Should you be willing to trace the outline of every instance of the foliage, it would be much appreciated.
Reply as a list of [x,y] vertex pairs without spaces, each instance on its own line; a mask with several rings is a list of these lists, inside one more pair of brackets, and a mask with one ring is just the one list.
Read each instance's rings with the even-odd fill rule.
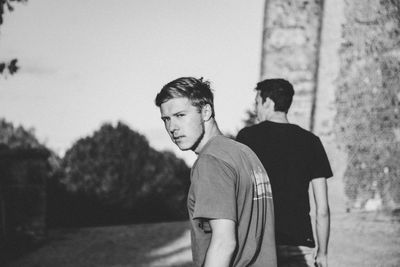
[[[3,16],[6,9],[11,13],[14,9],[12,2],[18,2],[25,3],[28,1],[26,0],[0,0],[0,25],[2,25],[3,21]],[[8,70],[8,73],[12,75],[13,74],[17,72],[19,68],[17,64],[17,59],[13,59],[8,62],[0,62],[0,75],[3,75],[6,70]]]
[[[64,186],[56,185],[58,191],[64,191],[64,206],[75,204],[75,213],[87,218],[97,218],[97,223],[110,223],[134,221],[178,219],[186,218],[186,196],[189,183],[189,168],[183,161],[170,152],[159,152],[150,147],[145,137],[132,130],[126,125],[120,122],[115,127],[110,124],[105,124],[91,136],[78,140],[66,153],[62,162],[63,172],[57,174],[58,178]],[[80,223],[76,221],[71,223]]]
[[133,131],[127,126],[121,123],[114,127],[109,124],[105,124],[91,136],[78,140],[66,153],[65,157],[61,159],[38,141],[32,128],[28,130],[21,126],[16,126],[4,119],[0,119],[0,150],[11,150],[22,155],[18,151],[34,149],[42,149],[51,153],[46,165],[50,167],[46,174],[47,184],[46,188],[47,206],[47,212],[46,217],[48,226],[75,226],[126,223],[161,220],[186,219],[186,196],[189,184],[189,169],[183,160],[179,159],[171,152],[159,152],[150,147],[145,137]]
[[7,62],[0,62],[0,74],[1,76],[4,72],[4,71],[8,70],[8,73],[12,75],[18,71],[19,67],[17,64],[18,60],[16,59],[12,59],[11,61]]
[[7,257],[17,256],[19,252],[29,247],[42,238],[45,230],[44,220],[45,218],[45,189],[46,181],[49,176],[54,165],[50,164],[47,160],[52,153],[52,158],[57,159],[54,153],[53,153],[38,141],[34,134],[34,129],[26,129],[22,126],[15,127],[12,123],[0,118],[0,201],[2,204],[0,208],[0,216],[2,219],[0,223],[1,232],[0,235],[0,251],[4,252]]
[[341,69],[339,85],[336,95],[337,113],[335,120],[336,131],[339,143],[347,149],[349,156],[348,165],[345,173],[346,193],[350,199],[362,205],[366,200],[377,196],[382,197],[386,205],[391,206],[395,203],[400,203],[400,167],[399,163],[400,153],[400,94],[399,89],[400,79],[398,75],[400,71],[400,61],[395,56],[400,40],[400,35],[397,29],[400,22],[399,10],[389,2],[376,2],[372,5],[367,7],[370,3],[359,1],[353,2],[349,1],[347,9],[347,22],[343,30],[345,41],[341,50]]
[[34,129],[26,129],[22,126],[15,127],[12,123],[7,121],[3,118],[0,118],[0,145],[5,145],[10,148],[43,148],[43,144],[42,146],[37,139],[34,134]]
[[12,2],[20,2],[24,3],[28,1],[26,0],[0,0],[0,26],[3,22],[3,18],[4,12],[6,9],[7,8],[9,12],[12,12],[14,9]]

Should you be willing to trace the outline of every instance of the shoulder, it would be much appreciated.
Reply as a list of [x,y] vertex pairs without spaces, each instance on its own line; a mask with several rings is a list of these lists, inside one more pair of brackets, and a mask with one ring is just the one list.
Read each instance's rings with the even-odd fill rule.
[[224,162],[229,165],[234,165],[234,162],[236,162],[238,157],[240,157],[245,154],[252,153],[252,150],[248,146],[244,144],[227,137],[223,136],[217,136],[212,142],[206,149],[199,154],[198,160],[208,158],[212,158],[217,159]]
[[246,136],[250,131],[251,133],[252,126],[248,126],[250,127],[245,127],[243,128],[238,132],[236,140],[237,138],[238,140],[238,138]]
[[224,159],[215,154],[211,153],[203,153],[199,155],[197,159],[193,165],[193,169],[202,168],[204,167],[208,169],[212,168],[216,166],[226,165],[227,166],[229,165]]
[[268,122],[265,121],[254,125],[253,125],[245,127],[240,130],[237,135],[237,139],[240,139],[240,137],[245,137],[250,136],[256,134],[265,129],[268,127]]
[[224,160],[225,157],[230,155],[230,154],[234,153],[243,149],[247,146],[233,139],[229,138],[225,136],[218,136],[212,140],[212,142],[204,151],[203,150],[199,156],[199,157],[207,155],[212,156],[216,158]]
[[298,125],[294,124],[290,124],[292,125],[294,130],[300,135],[301,135],[305,138],[309,139],[311,141],[315,142],[320,140],[318,136],[312,132],[303,128]]

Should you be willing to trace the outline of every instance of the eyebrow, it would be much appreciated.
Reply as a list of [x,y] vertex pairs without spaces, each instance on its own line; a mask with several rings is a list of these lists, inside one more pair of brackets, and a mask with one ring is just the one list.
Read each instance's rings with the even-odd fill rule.
[[[181,113],[187,112],[185,110],[181,110],[181,111],[176,112],[171,115],[174,116],[175,116]],[[161,116],[162,121],[163,120],[170,117],[171,116]]]

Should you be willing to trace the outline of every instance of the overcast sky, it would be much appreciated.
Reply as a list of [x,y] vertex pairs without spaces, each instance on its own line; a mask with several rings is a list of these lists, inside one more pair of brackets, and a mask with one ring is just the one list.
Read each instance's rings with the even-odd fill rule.
[[[120,120],[147,137],[151,145],[157,149],[167,149],[178,152],[164,130],[158,109],[154,104],[155,95],[165,83],[182,76],[203,77],[210,80],[215,92],[216,117],[222,131],[235,133],[242,125],[246,110],[252,107],[254,96],[253,88],[258,80],[261,50],[263,7],[264,0],[120,0],[116,1],[102,0],[29,0],[27,4],[15,4],[15,11],[5,15],[0,37],[0,61],[17,57],[22,68],[15,76],[0,77],[0,116],[16,124],[35,128],[37,137],[49,147],[62,155],[77,139],[90,135],[105,122],[115,123]],[[191,163],[195,157],[192,152],[177,153]]]

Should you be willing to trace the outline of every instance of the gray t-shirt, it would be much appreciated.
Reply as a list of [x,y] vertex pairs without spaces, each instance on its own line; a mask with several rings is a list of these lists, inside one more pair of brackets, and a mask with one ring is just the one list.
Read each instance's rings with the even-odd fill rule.
[[212,235],[208,219],[229,219],[236,222],[237,248],[233,260],[233,266],[252,266],[273,267],[277,266],[274,230],[274,218],[272,194],[268,176],[263,166],[255,154],[246,146],[223,136],[216,136],[209,141],[202,150],[192,168],[191,175],[191,184],[188,197],[188,207],[192,230],[192,247],[193,259],[197,266],[202,266]]

